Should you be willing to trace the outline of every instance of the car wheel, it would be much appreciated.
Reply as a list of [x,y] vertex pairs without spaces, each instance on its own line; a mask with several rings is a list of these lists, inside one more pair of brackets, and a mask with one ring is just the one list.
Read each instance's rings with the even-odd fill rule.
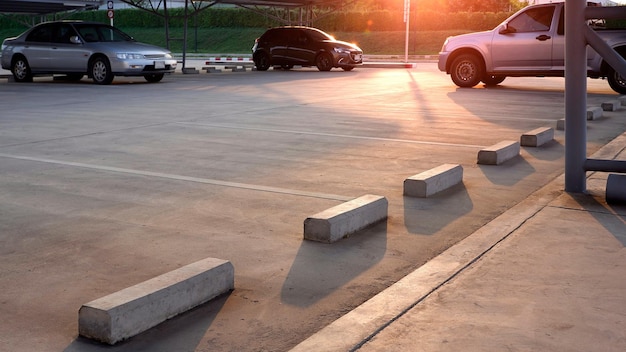
[[320,53],[317,57],[315,61],[315,63],[319,71],[329,71],[331,70],[333,66],[333,62],[332,57],[330,54],[326,53]]
[[258,71],[267,71],[270,67],[271,66],[270,62],[270,58],[268,54],[263,52],[261,52],[254,56],[254,62],[256,67]]
[[354,66],[342,66],[341,68],[345,71],[352,71],[354,68]]
[[470,54],[464,54],[459,56],[452,62],[451,69],[451,79],[458,87],[472,87],[476,85],[480,82],[483,75],[482,72],[482,65],[476,55]]
[[487,86],[495,86],[501,83],[505,80],[506,76],[496,75],[486,75],[482,80],[483,83]]
[[151,74],[148,74],[144,75],[144,77],[147,82],[154,83],[159,82],[163,79],[164,75],[163,73],[155,73]]
[[13,61],[11,70],[14,78],[16,82],[32,82],[32,78],[33,78],[30,67],[25,57],[21,56],[17,56]]
[[98,84],[105,85],[109,84],[113,81],[114,75],[112,74],[109,61],[103,57],[96,57],[92,62],[90,68],[91,75],[94,82]]
[[614,91],[620,94],[626,94],[626,79],[623,77],[616,71],[611,67],[609,67],[608,70],[607,75],[607,79],[610,86]]

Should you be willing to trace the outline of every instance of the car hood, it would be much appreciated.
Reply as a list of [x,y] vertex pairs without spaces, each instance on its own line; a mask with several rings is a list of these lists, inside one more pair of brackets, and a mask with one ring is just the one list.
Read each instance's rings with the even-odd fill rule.
[[167,49],[152,45],[139,42],[129,41],[127,42],[99,42],[85,43],[85,47],[100,48],[106,49],[106,51],[125,52],[150,53],[170,53]]
[[326,43],[328,43],[336,45],[341,46],[355,50],[362,51],[359,47],[351,43],[346,42],[342,41],[334,40],[327,40]]
[[494,29],[490,31],[486,31],[476,32],[454,36],[448,37],[444,44],[443,51],[451,51],[455,49],[458,45],[465,46],[469,45],[472,46],[479,46],[483,43],[489,42],[493,36]]

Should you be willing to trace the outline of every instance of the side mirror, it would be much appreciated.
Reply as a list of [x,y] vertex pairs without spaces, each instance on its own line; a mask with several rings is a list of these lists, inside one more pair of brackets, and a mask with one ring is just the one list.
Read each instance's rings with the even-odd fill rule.
[[504,34],[515,33],[516,31],[514,28],[509,26],[508,23],[504,23],[499,30],[499,34]]
[[70,38],[70,42],[74,44],[81,44],[82,42],[78,36],[71,36]]

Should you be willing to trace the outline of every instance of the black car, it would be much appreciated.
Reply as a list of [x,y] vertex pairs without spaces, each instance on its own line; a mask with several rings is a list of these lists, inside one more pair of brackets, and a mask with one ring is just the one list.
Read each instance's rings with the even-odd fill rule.
[[329,71],[335,66],[347,71],[351,70],[356,66],[362,64],[362,50],[354,44],[335,40],[333,37],[318,29],[304,26],[285,26],[268,29],[261,37],[257,38],[252,49],[254,62],[257,70],[264,71],[273,66],[279,66],[285,69],[289,69],[296,65],[303,66],[315,66],[321,71]]

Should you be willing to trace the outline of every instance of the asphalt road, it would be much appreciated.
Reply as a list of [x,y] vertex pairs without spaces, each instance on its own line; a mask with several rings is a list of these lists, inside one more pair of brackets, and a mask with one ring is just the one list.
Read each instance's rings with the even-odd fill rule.
[[[521,134],[539,127],[556,127],[556,121],[564,117],[563,78],[509,78],[498,88],[459,89],[432,63],[420,63],[413,69],[360,68],[350,72],[301,70],[166,76],[160,84],[147,84],[140,78],[117,78],[111,86],[99,86],[86,79],[76,84],[39,77],[31,84],[0,82],[0,335],[0,351],[286,351],[451,246],[563,173],[564,133],[556,130],[555,141],[541,148],[522,148],[521,156],[500,166],[476,165],[478,150],[505,140],[519,140]],[[235,291],[109,349],[77,336],[78,310],[82,304],[207,257],[230,260],[235,268]],[[389,201],[389,220],[331,245],[303,241],[303,223],[306,217],[363,194],[384,195]],[[444,163],[462,164],[464,183],[428,199],[403,197],[403,180]],[[626,130],[625,112],[617,111],[589,123],[587,148],[590,154]],[[604,81],[588,80],[590,107],[617,97]]]

